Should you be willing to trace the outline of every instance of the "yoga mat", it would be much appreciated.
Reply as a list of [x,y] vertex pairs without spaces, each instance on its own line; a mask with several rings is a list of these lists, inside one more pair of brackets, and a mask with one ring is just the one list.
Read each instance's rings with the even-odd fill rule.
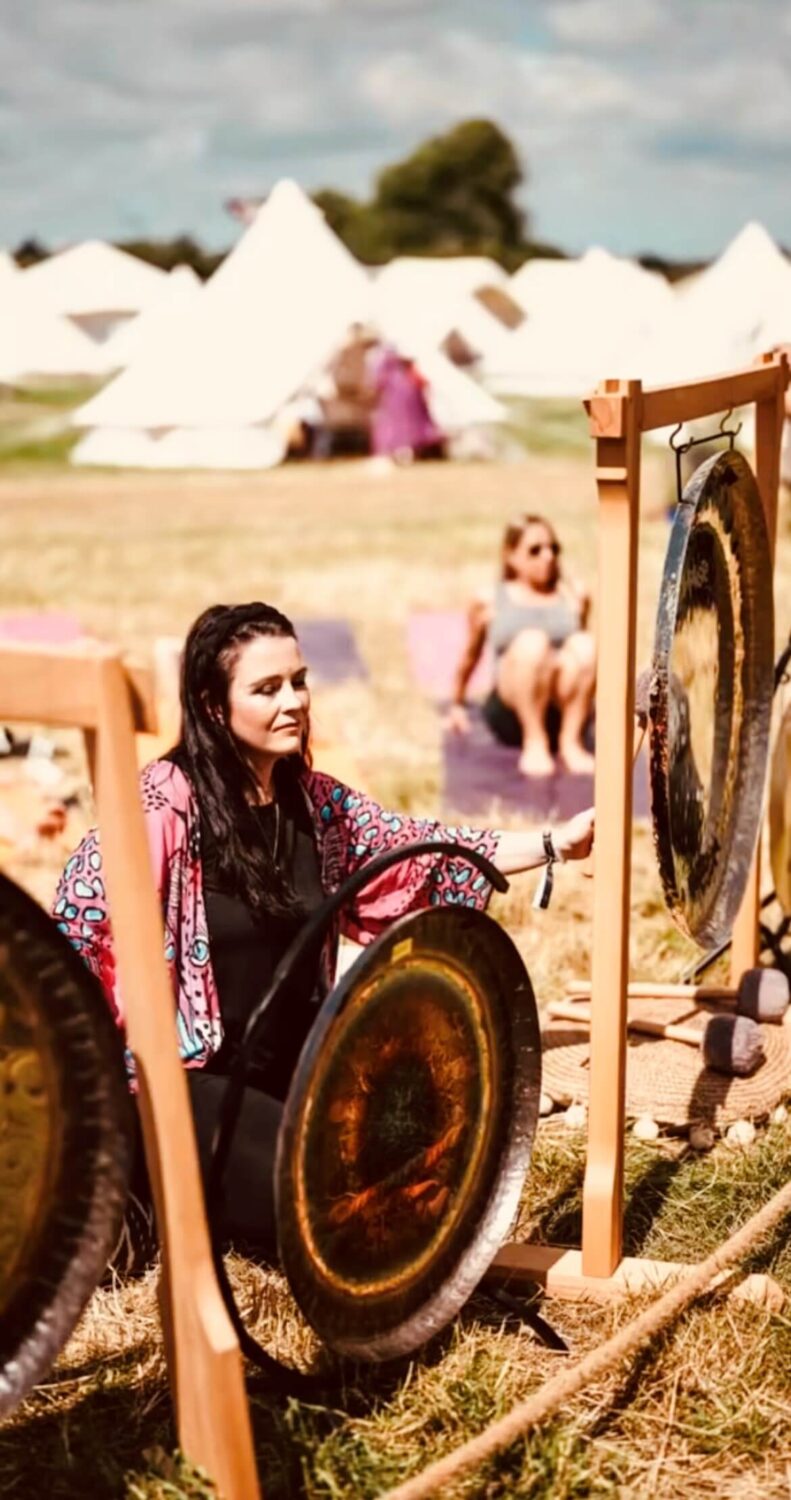
[[353,679],[365,679],[368,675],[367,668],[360,654],[352,628],[347,620],[329,618],[295,621],[295,629],[314,684],[330,685]]
[[85,637],[86,632],[81,623],[75,616],[61,612],[15,612],[0,615],[0,639],[30,644],[57,645],[70,644]]
[[[467,617],[464,610],[451,611],[427,611],[411,614],[407,622],[407,651],[413,676],[422,691],[429,697],[439,701],[449,700],[452,695],[454,675],[468,637]],[[486,696],[493,678],[493,657],[487,645],[468,685],[468,695],[474,698]]]
[[[560,765],[552,777],[531,779],[518,772],[518,750],[501,744],[493,736],[476,708],[470,708],[470,733],[463,736],[444,731],[442,748],[443,762],[443,806],[444,810],[472,817],[487,812],[496,801],[506,810],[525,813],[533,820],[569,817],[593,804],[593,776],[572,775]],[[648,817],[649,795],[646,757],[642,753],[635,768],[634,787],[634,817]]]
[[[336,683],[352,678],[366,678],[367,669],[360,655],[351,626],[344,619],[311,619],[296,623],[295,627],[315,681],[323,683]],[[0,614],[0,639],[34,644],[67,645],[84,638],[89,634],[75,616],[61,612],[16,612]]]

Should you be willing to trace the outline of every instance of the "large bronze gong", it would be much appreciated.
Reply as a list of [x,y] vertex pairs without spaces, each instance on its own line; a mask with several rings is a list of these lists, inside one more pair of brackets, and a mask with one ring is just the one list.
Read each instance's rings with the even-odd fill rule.
[[773,612],[771,559],[763,509],[753,473],[740,452],[728,450],[703,462],[689,481],[674,520],[665,563],[657,618],[650,700],[652,806],[655,843],[666,901],[677,926],[702,946],[713,946],[727,939],[743,896],[759,826],[768,749],[773,682]]
[[7,1415],[47,1370],[65,1342],[101,1276],[118,1235],[125,1202],[130,1167],[132,1118],[121,1042],[98,984],[45,911],[7,878],[0,876],[0,1417]]
[[285,1106],[275,1170],[278,1234],[283,1265],[298,1303],[317,1333],[339,1353],[380,1361],[413,1350],[449,1321],[471,1293],[498,1250],[515,1212],[529,1161],[538,1114],[541,1060],[537,1010],[528,974],[512,941],[491,919],[472,909],[435,909],[401,920],[364,952],[327,999],[303,1051]]

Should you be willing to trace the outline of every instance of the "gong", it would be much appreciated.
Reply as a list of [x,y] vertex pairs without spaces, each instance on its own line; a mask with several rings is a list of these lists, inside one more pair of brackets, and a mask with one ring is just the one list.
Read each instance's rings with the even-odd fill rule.
[[730,450],[704,461],[691,478],[676,512],[666,556],[657,617],[650,697],[650,768],[654,838],[666,904],[678,927],[702,946],[714,946],[728,938],[744,893],[759,827],[768,750],[773,682],[773,592],[770,550],[762,503],[752,471],[739,451]]
[[514,1216],[529,1163],[538,1114],[541,1068],[540,1034],[535,999],[527,972],[513,941],[490,919],[474,909],[436,909],[401,919],[360,956],[326,1000],[301,1054],[284,1110],[276,1159],[276,1203],[280,1257],[296,1300],[318,1335],[338,1352],[358,1359],[383,1360],[407,1353],[425,1342],[456,1314],[491,1263]]
[[98,983],[47,914],[14,883],[0,875],[0,1417],[7,1415],[46,1372],[69,1336],[103,1272],[119,1233],[125,1204],[131,1159],[132,1115],[121,1041]]
[[791,701],[785,708],[778,730],[773,751],[770,778],[769,824],[771,864],[775,893],[784,913],[791,916]]

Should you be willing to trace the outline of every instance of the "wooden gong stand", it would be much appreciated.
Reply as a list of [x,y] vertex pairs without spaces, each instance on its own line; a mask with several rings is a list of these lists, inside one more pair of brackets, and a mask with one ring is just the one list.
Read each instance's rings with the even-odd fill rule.
[[205,1212],[190,1105],[173,1024],[173,996],[164,958],[163,922],[154,883],[139,789],[135,734],[158,731],[152,673],[124,665],[118,650],[88,640],[60,650],[4,644],[0,653],[0,718],[83,729],[94,792],[115,950],[126,1017],[128,1042],[135,1058],[139,1083],[138,1098],[148,1167],[152,1185],[163,1268],[159,1302],[180,1448],[214,1479],[224,1500],[253,1500],[260,1495],[239,1345],[216,1281]]
[[[637,567],[640,484],[640,444],[642,433],[755,403],[755,471],[774,558],[780,447],[789,370],[785,354],[774,352],[761,356],[752,367],[683,385],[644,390],[640,381],[605,380],[585,403],[596,448],[596,477],[599,503],[597,724],[606,727],[607,756],[596,757],[595,784],[596,824],[590,1038],[590,1093],[581,1250],[519,1243],[505,1246],[494,1261],[493,1273],[542,1283],[550,1294],[604,1297],[657,1285],[684,1268],[674,1263],[623,1257],[623,1189],[628,996]],[[733,934],[730,978],[734,990],[744,970],[757,966],[759,954],[760,862],[757,851]],[[652,994],[675,993],[678,987],[657,985]]]

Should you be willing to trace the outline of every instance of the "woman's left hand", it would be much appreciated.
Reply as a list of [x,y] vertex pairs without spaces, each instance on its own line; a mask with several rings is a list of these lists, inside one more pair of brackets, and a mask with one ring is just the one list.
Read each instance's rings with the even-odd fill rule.
[[595,817],[593,807],[576,815],[553,831],[552,836],[553,844],[563,860],[579,860],[588,856],[593,846]]

